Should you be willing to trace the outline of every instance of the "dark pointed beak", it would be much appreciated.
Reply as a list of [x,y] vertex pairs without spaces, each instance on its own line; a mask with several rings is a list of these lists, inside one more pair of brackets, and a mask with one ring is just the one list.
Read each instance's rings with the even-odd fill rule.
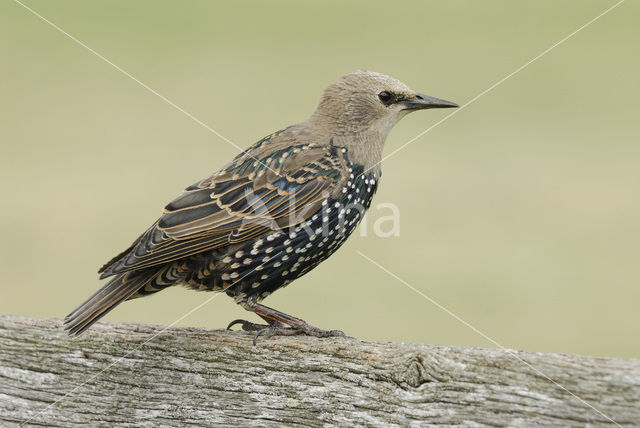
[[460,106],[453,102],[442,99],[437,98],[423,94],[418,94],[414,97],[405,99],[399,102],[399,104],[403,104],[405,106],[403,110],[416,110],[421,109],[444,108],[456,108]]

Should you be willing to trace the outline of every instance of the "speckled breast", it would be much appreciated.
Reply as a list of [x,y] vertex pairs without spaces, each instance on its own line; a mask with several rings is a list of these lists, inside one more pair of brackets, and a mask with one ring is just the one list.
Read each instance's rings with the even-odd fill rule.
[[[245,244],[230,255],[226,255],[222,261],[226,267],[223,273],[213,271],[209,281],[197,281],[201,284],[212,284],[207,289],[222,289],[229,288],[228,293],[233,295],[238,302],[250,298],[263,299],[276,290],[305,274],[334,253],[344,242],[355,229],[371,203],[372,198],[377,188],[377,180],[373,173],[363,173],[363,167],[349,163],[350,169],[349,179],[338,198],[331,197],[323,201],[321,209],[296,226],[280,230]],[[215,260],[211,259],[212,265],[219,264]],[[207,259],[200,262],[207,263]]]

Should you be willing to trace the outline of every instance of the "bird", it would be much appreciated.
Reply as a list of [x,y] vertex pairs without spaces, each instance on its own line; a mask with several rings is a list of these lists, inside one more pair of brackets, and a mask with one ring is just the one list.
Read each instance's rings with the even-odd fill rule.
[[216,172],[188,187],[165,207],[160,217],[126,249],[99,269],[100,279],[111,279],[64,319],[64,327],[72,337],[81,334],[123,301],[151,295],[173,285],[183,285],[196,290],[224,292],[242,307],[263,319],[267,324],[260,324],[241,319],[232,321],[227,328],[240,324],[242,330],[254,332],[253,344],[261,336],[307,335],[317,337],[345,336],[341,330],[323,330],[295,317],[265,306],[261,302],[272,293],[304,275],[336,252],[354,230],[370,205],[379,184],[384,143],[391,129],[404,115],[417,110],[459,107],[456,103],[416,92],[397,79],[375,71],[359,70],[341,77],[325,89],[315,110],[308,119],[262,138]]

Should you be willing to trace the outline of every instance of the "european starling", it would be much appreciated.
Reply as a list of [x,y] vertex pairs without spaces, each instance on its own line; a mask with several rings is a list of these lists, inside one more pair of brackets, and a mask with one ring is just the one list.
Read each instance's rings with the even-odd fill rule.
[[417,93],[398,80],[380,73],[360,70],[342,77],[325,90],[317,108],[309,119],[263,138],[212,175],[186,188],[182,194],[166,206],[160,218],[126,249],[99,269],[100,279],[112,277],[110,281],[65,318],[65,327],[73,336],[82,333],[122,301],[152,294],[172,285],[182,284],[197,290],[224,291],[246,310],[253,312],[266,321],[266,326],[238,319],[229,325],[241,324],[243,329],[257,332],[253,340],[259,336],[305,334],[318,337],[341,336],[343,332],[322,330],[298,319],[258,303],[271,293],[305,274],[335,252],[356,227],[371,202],[381,175],[379,164],[385,140],[392,127],[409,112],[421,109],[458,107],[455,103]]

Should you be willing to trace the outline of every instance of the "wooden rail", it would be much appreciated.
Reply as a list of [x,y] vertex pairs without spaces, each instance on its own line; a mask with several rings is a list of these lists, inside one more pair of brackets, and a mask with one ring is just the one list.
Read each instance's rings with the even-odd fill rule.
[[249,333],[189,328],[164,329],[158,326],[127,324],[99,324],[82,337],[71,340],[61,329],[61,321],[0,315],[0,426],[26,425],[67,426],[83,425],[176,426],[452,426],[640,426],[640,360],[400,343],[371,343],[353,339],[321,339],[298,337],[264,339],[253,347]]

